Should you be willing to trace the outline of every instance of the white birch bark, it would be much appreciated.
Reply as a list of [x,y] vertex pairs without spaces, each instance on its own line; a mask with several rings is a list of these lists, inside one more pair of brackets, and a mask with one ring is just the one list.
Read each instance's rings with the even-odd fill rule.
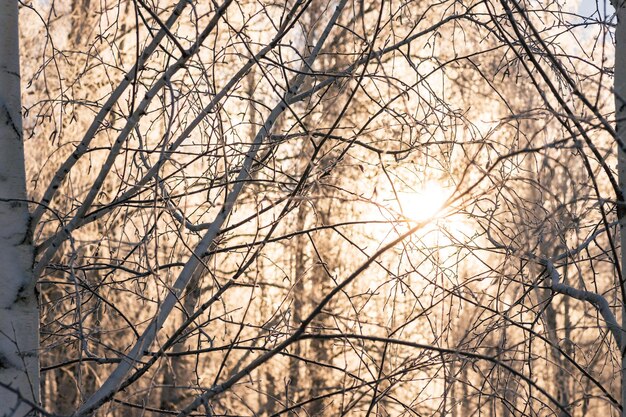
[[14,0],[0,0],[0,26],[2,33],[0,37],[0,286],[0,415],[21,417],[34,414],[32,405],[39,402],[39,365],[38,361],[39,323],[38,307],[32,270],[33,262],[33,249],[28,237],[29,215],[26,201],[26,188],[21,113],[18,30],[18,2]]

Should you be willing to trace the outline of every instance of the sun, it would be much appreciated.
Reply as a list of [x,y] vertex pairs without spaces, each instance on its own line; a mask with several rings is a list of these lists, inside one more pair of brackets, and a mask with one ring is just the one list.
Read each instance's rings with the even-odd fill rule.
[[[374,208],[370,208],[369,213],[373,219],[378,219],[382,216],[385,222],[390,222],[385,226],[378,224],[371,224],[368,229],[368,234],[380,241],[390,238],[390,232],[388,225],[392,223],[392,230],[398,232],[416,227],[416,231],[421,239],[434,239],[438,240],[432,244],[440,244],[446,239],[461,242],[468,241],[474,233],[471,224],[455,203],[458,198],[454,198],[456,188],[448,186],[443,182],[432,180],[416,186],[393,190],[382,195],[380,201],[372,200]],[[405,224],[398,229],[398,223]]]
[[406,219],[418,222],[422,222],[431,219],[436,219],[441,212],[450,196],[450,192],[439,183],[432,181],[427,183],[420,189],[414,192],[402,192],[398,193],[398,197],[401,213]]

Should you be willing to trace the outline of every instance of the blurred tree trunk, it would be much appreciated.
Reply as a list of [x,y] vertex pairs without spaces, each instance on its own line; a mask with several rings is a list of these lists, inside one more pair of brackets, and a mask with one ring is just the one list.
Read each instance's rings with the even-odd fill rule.
[[37,299],[32,271],[33,263],[33,249],[28,230],[30,216],[27,203],[21,112],[18,28],[18,2],[9,0],[1,0],[0,5],[0,26],[2,33],[0,40],[0,266],[0,280],[2,287],[0,294],[0,379],[4,387],[0,387],[0,415],[22,416],[33,415],[32,407],[21,402],[13,390],[17,390],[22,398],[36,404],[39,402],[39,365],[38,358],[39,336],[39,319]]
[[[301,322],[309,310],[315,307],[317,300],[316,294],[323,294],[328,290],[325,280],[327,273],[323,258],[316,259],[317,256],[322,257],[331,251],[330,247],[324,245],[312,248],[313,255],[307,251],[309,237],[305,234],[301,234],[296,237],[294,256],[295,278],[293,293],[293,316],[295,325]],[[321,396],[328,385],[328,372],[323,368],[317,365],[305,365],[298,357],[290,359],[289,374],[290,386],[288,399],[290,403],[296,403],[302,399],[302,393],[306,392],[310,398]],[[313,338],[309,343],[301,345],[307,348],[301,348],[299,344],[294,346],[294,356],[305,356],[316,363],[325,364],[331,362],[325,341]],[[319,416],[324,415],[324,400],[314,400],[306,408],[306,414],[312,416]],[[306,227],[306,220],[308,212],[306,205],[302,203],[298,209],[298,214],[296,228],[303,231]],[[312,327],[312,332],[320,333],[324,325],[324,321],[321,316]],[[330,224],[328,214],[321,210],[316,213],[321,219],[322,224]],[[304,276],[311,284],[306,285]],[[298,409],[292,414],[297,415]]]
[[[294,250],[294,268],[293,301],[292,312],[294,322],[296,326],[301,322],[306,315],[304,309],[306,305],[306,289],[304,283],[304,276],[306,272],[306,235],[297,235]],[[302,387],[300,385],[300,372],[301,362],[298,357],[302,354],[301,344],[294,344],[292,353],[296,356],[290,359],[289,368],[289,380],[287,398],[285,399],[288,406],[298,402],[299,394]],[[303,230],[307,212],[305,204],[301,204],[298,208],[296,230]],[[297,415],[297,410],[289,414],[292,415]]]
[[[332,240],[332,234],[326,235],[324,232],[319,240],[324,242],[314,248],[317,257],[316,266],[313,270],[312,280],[311,300],[314,304],[317,300],[314,294],[319,293],[325,294],[329,291],[328,278],[332,278],[328,270],[333,270],[335,265],[328,265],[328,257],[334,261],[342,258],[340,252],[333,251]],[[317,397],[322,396],[332,380],[329,376],[329,372],[326,368],[319,366],[314,366],[310,368],[311,397]],[[328,364],[332,362],[331,352],[328,343],[320,339],[313,338],[310,343],[310,357],[316,362],[322,364]],[[321,416],[326,415],[325,410],[326,406],[323,399],[313,401],[307,413],[312,416]],[[318,214],[323,224],[326,225],[332,224],[331,210],[338,210],[341,208],[333,207],[332,200],[326,210],[320,210]],[[323,333],[327,325],[326,317],[323,315],[318,318],[316,333]],[[337,244],[337,248],[342,247]]]
[[[174,356],[170,358],[165,370],[163,380],[163,389],[161,399],[161,409],[181,409],[184,405],[185,400],[190,397],[190,392],[189,387],[193,385],[194,377],[192,363],[186,356]],[[194,311],[200,296],[200,287],[201,277],[206,268],[198,268],[195,272],[189,285],[187,293],[182,301],[184,311],[182,313],[182,321],[186,320]],[[181,353],[187,350],[186,336],[181,336],[182,340],[174,345],[172,349],[172,353]]]
[[[70,37],[73,41],[74,39],[76,45],[80,45],[84,33],[88,26],[88,17],[90,6],[90,0],[72,0],[72,23]],[[126,11],[128,12],[128,7]]]

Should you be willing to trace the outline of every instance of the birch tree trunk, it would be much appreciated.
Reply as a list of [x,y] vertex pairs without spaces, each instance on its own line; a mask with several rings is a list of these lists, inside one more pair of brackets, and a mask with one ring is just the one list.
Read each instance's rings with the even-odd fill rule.
[[18,3],[14,0],[0,0],[0,26],[2,33],[0,40],[0,284],[0,415],[23,416],[35,414],[32,405],[38,403],[39,396],[38,343],[38,306],[32,270],[33,262],[33,250],[28,234],[29,214],[26,202],[26,188],[21,113],[18,32]]

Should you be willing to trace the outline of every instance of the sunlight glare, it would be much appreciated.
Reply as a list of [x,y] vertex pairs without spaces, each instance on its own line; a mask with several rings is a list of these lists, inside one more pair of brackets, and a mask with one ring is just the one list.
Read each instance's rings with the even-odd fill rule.
[[403,216],[410,220],[419,222],[427,220],[431,218],[435,218],[444,207],[445,202],[448,200],[449,196],[446,189],[436,182],[429,182],[420,190],[416,192],[406,193],[399,193],[398,197],[400,201],[401,208]]

